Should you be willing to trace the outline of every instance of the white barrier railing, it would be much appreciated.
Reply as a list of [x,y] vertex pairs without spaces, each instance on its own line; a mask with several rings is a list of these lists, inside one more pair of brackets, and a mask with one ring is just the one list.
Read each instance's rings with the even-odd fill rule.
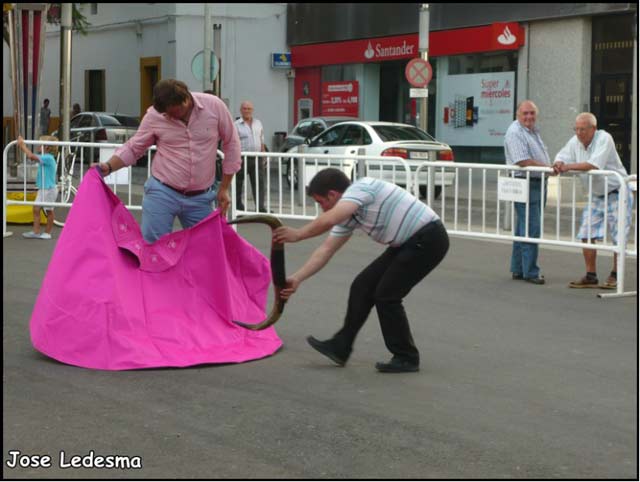
[[[587,247],[617,254],[618,281],[616,295],[601,293],[600,297],[620,296],[624,294],[625,256],[637,256],[637,209],[632,217],[630,231],[634,237],[628,244],[625,236],[619,236],[615,243],[608,231],[608,223],[604,222],[603,241],[599,244],[585,244],[576,240],[576,230],[580,223],[583,207],[591,204],[594,197],[594,179],[601,178],[605,193],[609,192],[610,179],[615,178],[620,185],[617,219],[617,233],[625,233],[626,204],[628,191],[636,180],[636,176],[624,177],[613,171],[592,170],[585,173],[570,172],[553,177],[553,169],[541,167],[521,168],[517,166],[439,162],[422,165],[416,174],[433,170],[442,175],[446,172],[456,173],[452,189],[443,184],[440,198],[430,206],[439,214],[451,235],[509,241],[519,241],[583,249]],[[509,209],[514,202],[500,200],[497,178],[503,175],[513,177],[516,172],[525,175],[527,180],[536,173],[544,180],[554,180],[556,185],[554,192],[548,192],[547,182],[541,182],[541,199],[547,198],[546,207],[540,211],[540,238],[529,237],[529,202],[527,197],[526,205],[525,236],[515,236],[515,209]],[[587,176],[588,181],[587,192],[581,200],[576,197],[579,176]],[[570,200],[562,202],[562,186],[565,179],[571,183]],[[503,227],[501,213],[510,213],[510,228]],[[592,219],[590,210],[587,217],[587,236],[591,238]],[[419,192],[420,177],[416,175],[414,179],[413,192]],[[605,212],[608,204],[608,195],[604,195]],[[466,188],[460,188],[460,182],[466,183]]]
[[[404,186],[417,195],[426,194],[427,199],[440,195],[431,205],[439,214],[451,235],[510,241],[520,241],[568,247],[581,250],[586,245],[576,240],[576,229],[580,219],[580,209],[593,200],[593,178],[604,178],[605,189],[612,175],[620,182],[620,202],[618,208],[618,232],[624,233],[624,213],[627,190],[638,183],[636,175],[625,178],[614,172],[593,170],[585,174],[589,180],[586,195],[578,199],[578,173],[567,173],[560,176],[550,176],[552,169],[535,167],[525,168],[504,165],[455,163],[446,161],[428,162],[413,172],[402,158],[365,156],[346,153],[342,155],[287,153],[243,152],[244,185],[242,191],[243,210],[238,209],[236,194],[236,175],[232,183],[230,216],[258,213],[259,207],[255,200],[264,197],[264,209],[282,218],[308,220],[315,218],[320,213],[317,204],[306,195],[306,186],[317,170],[330,166],[340,168],[352,179],[368,176],[380,178]],[[525,236],[515,236],[512,202],[499,200],[497,185],[499,176],[512,176],[519,171],[528,177],[538,173],[557,185],[547,190],[547,183],[541,183],[543,199],[548,193],[549,201],[541,213],[541,234],[539,238],[529,237],[527,221]],[[70,207],[77,187],[90,164],[85,158],[85,148],[114,149],[122,144],[37,141],[24,141],[29,145],[57,145],[61,148],[58,176],[62,202],[50,203],[55,206]],[[626,256],[637,257],[637,208],[630,227],[634,237],[628,244],[624,236],[620,236],[617,243],[613,243],[606,222],[603,243],[588,246],[597,250],[613,252],[618,255],[618,288],[614,296],[624,295],[624,261]],[[132,167],[127,167],[128,176],[123,193],[114,179],[110,185],[129,210],[142,210],[142,185],[134,185]],[[7,205],[34,205],[33,201],[26,201],[28,171],[25,163],[22,182],[23,200],[7,200],[7,165],[8,151],[15,145],[15,141],[6,146],[3,155],[3,192],[4,196],[3,235],[7,237]],[[250,172],[248,158],[262,160],[251,163],[255,183],[254,210],[249,209]],[[147,153],[146,174],[139,168],[135,169],[142,183],[150,176],[153,146]],[[567,202],[563,186],[569,180],[569,199]],[[509,220],[510,228],[504,226]]]
[[[306,195],[306,188],[311,179],[319,169],[330,167],[341,169],[351,180],[366,176],[383,178],[404,186],[411,186],[411,174],[409,166],[404,159],[398,157],[345,155],[314,154],[292,154],[257,152],[242,152],[244,177],[241,199],[244,209],[238,209],[236,195],[232,196],[231,216],[259,213],[258,200],[262,200],[263,194],[259,190],[264,189],[264,203],[266,210],[283,218],[292,219],[314,219],[319,213],[317,204]],[[249,210],[249,164],[253,167],[256,189],[254,200],[255,210]],[[259,162],[247,162],[248,158],[264,159],[264,168],[260,167]],[[258,181],[261,168],[264,172],[265,182],[262,187]],[[237,176],[234,175],[232,192],[236,192]]]

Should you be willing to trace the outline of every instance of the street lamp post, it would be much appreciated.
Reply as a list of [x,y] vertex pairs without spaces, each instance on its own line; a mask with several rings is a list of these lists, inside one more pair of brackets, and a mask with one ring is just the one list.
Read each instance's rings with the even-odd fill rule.
[[204,35],[203,68],[203,91],[211,89],[212,85],[211,72],[211,58],[213,39],[212,25],[210,11],[210,3],[204,3]]
[[61,124],[59,130],[60,141],[69,141],[70,136],[71,76],[71,44],[72,22],[72,3],[61,3],[61,52],[60,75],[60,116]]
[[[421,4],[419,16],[419,49],[421,57],[426,63],[428,60],[429,36],[429,4]],[[420,126],[422,130],[427,131],[428,110],[428,97],[422,97],[420,101]],[[428,86],[426,88],[428,92]]]

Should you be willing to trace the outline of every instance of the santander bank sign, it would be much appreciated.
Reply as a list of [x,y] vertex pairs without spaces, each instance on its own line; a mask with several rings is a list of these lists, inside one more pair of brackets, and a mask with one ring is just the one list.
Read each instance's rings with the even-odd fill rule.
[[297,46],[291,46],[292,64],[296,68],[309,66],[352,63],[361,63],[414,58],[419,55],[417,34],[395,36],[349,41]]
[[[292,66],[296,68],[338,64],[375,62],[415,58],[419,56],[418,33],[366,39],[295,46],[291,47]],[[516,21],[507,23],[494,23],[486,26],[447,30],[433,31],[429,33],[430,45],[429,53],[430,57],[504,50],[515,50],[524,45],[524,30]]]
[[396,58],[403,58],[408,55],[412,57],[417,55],[417,50],[415,44],[408,44],[406,40],[404,40],[401,45],[396,45],[384,46],[378,42],[373,47],[370,41],[364,53],[365,60]]

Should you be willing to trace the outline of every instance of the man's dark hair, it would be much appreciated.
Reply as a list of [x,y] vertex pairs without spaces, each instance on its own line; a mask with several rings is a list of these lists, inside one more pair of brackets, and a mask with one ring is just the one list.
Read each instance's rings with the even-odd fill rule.
[[310,196],[316,195],[325,197],[332,190],[342,193],[344,193],[351,183],[350,179],[346,175],[343,171],[336,168],[326,168],[319,171],[312,179],[307,189],[307,194]]
[[43,102],[44,103],[49,103],[49,99],[47,98],[45,98]]
[[160,81],[154,86],[153,93],[153,104],[155,109],[160,113],[165,113],[168,107],[182,104],[184,102],[191,97],[188,87],[184,82],[174,79],[165,79]]

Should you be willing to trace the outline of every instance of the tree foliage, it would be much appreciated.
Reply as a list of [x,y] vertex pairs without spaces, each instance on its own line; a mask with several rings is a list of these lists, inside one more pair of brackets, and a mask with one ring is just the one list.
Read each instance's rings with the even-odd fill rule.
[[[72,3],[72,30],[85,35],[87,34],[87,28],[91,25],[79,9],[77,3]],[[59,25],[61,16],[61,3],[50,3],[47,13],[47,23],[55,25]],[[9,46],[8,16],[8,12],[5,6],[3,9],[3,38],[5,43]]]

